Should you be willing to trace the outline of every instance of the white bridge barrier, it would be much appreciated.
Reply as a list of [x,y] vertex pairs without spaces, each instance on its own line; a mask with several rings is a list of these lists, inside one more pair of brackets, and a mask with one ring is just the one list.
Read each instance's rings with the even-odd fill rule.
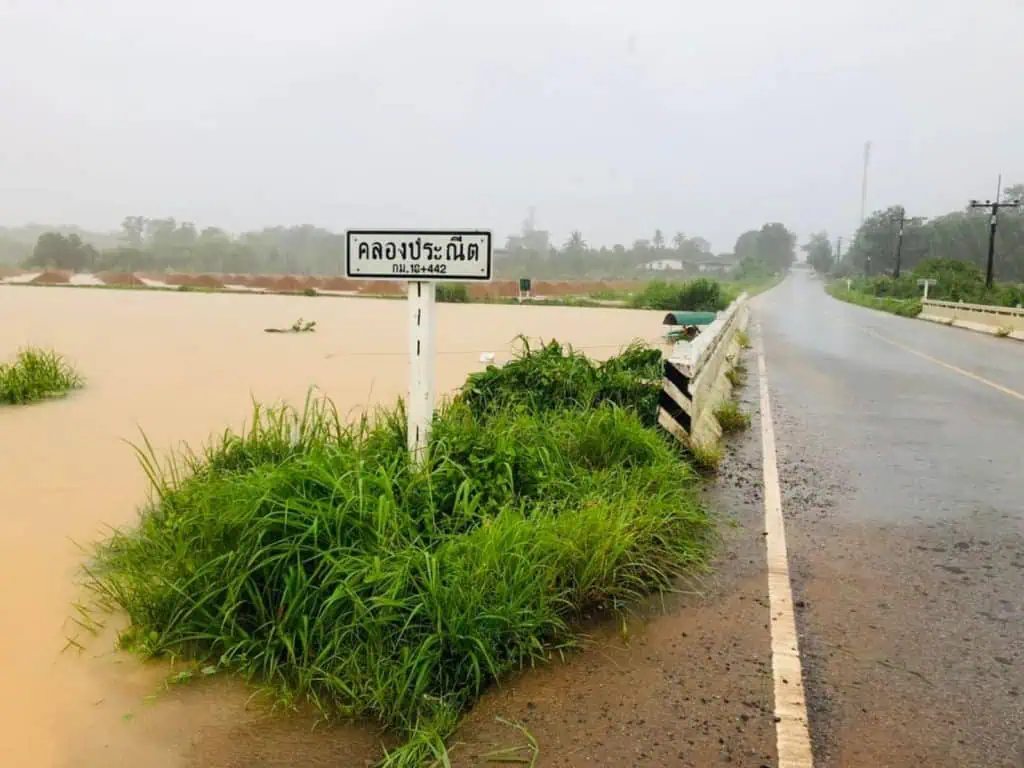
[[1005,307],[932,300],[922,300],[922,312],[917,316],[922,319],[1002,336],[1008,336],[1024,341],[1024,309],[1020,308]]
[[746,329],[749,313],[747,294],[744,293],[722,312],[690,342],[678,341],[664,365],[664,379],[659,401],[658,421],[660,425],[684,444],[709,445],[720,439],[722,432],[713,411],[730,396],[731,386],[727,374],[735,365],[741,349],[736,332]]

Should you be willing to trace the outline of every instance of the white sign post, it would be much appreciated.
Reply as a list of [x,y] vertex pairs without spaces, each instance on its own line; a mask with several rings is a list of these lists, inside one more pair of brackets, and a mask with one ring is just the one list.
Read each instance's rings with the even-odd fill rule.
[[923,286],[924,289],[923,294],[923,300],[927,301],[928,299],[929,287],[936,284],[937,281],[934,279],[917,279],[917,286]]
[[407,405],[409,450],[414,462],[419,463],[425,459],[435,404],[436,282],[478,282],[491,280],[493,256],[491,231],[476,230],[411,231],[401,230],[349,230],[346,234],[345,274],[347,278],[378,280],[408,280],[408,296],[410,379]]

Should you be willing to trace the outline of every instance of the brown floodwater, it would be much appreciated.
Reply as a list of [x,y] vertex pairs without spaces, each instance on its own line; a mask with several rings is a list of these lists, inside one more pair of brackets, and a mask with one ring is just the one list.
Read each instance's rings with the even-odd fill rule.
[[[228,426],[239,426],[250,412],[251,400],[300,402],[315,384],[347,412],[392,401],[406,391],[408,371],[405,301],[0,286],[0,360],[27,344],[51,347],[68,356],[87,378],[87,387],[65,399],[24,407],[0,407],[0,681],[0,765],[22,768],[140,766],[151,768],[198,766],[361,765],[380,740],[368,727],[311,731],[309,718],[265,719],[264,709],[248,702],[249,691],[232,680],[216,680],[164,690],[167,666],[142,663],[113,649],[118,617],[106,618],[106,628],[93,638],[72,621],[76,571],[84,559],[78,546],[97,539],[106,527],[131,523],[147,489],[131,445],[143,430],[159,450],[185,440],[194,444]],[[510,358],[516,335],[570,342],[595,357],[606,357],[633,339],[659,338],[661,313],[629,310],[495,305],[438,305],[438,391],[451,391],[472,371],[482,369],[481,353],[494,352],[498,363]],[[316,334],[266,334],[263,328],[289,326],[299,317],[318,321]],[[65,647],[75,637],[85,648]],[[295,761],[297,748],[308,758]]]

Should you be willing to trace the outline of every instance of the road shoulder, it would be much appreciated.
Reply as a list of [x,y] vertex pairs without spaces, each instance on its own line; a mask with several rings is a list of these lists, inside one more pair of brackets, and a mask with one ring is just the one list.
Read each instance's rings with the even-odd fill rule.
[[[528,743],[526,735],[506,723],[520,723],[540,747],[537,766],[704,766],[729,763],[757,768],[776,766],[775,727],[764,536],[763,488],[756,370],[751,370],[750,381],[741,394],[744,407],[754,417],[750,430],[726,442],[726,455],[717,477],[707,492],[708,506],[720,514],[723,539],[711,575],[684,594],[647,602],[624,628],[614,621],[604,621],[592,630],[586,649],[544,668],[527,671],[484,696],[460,726],[451,755],[454,767],[482,766],[488,753]],[[748,355],[748,365],[753,369],[753,355]]]

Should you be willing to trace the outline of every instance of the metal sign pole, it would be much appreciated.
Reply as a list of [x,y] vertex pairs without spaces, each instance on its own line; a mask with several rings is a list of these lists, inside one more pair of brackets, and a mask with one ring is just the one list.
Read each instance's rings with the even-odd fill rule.
[[448,281],[463,282],[487,282],[492,279],[493,239],[490,230],[353,230],[346,231],[345,252],[345,276],[350,279],[407,282],[410,356],[410,375],[407,405],[407,442],[412,462],[419,465],[425,462],[433,418],[436,389],[435,375],[436,363],[436,283]]
[[923,300],[927,302],[929,295],[929,287],[936,284],[936,279],[917,279],[917,286],[923,286]]
[[413,464],[421,464],[425,461],[435,404],[436,290],[435,283],[428,281],[410,281],[408,291],[410,358],[410,378],[408,402],[408,446]]

